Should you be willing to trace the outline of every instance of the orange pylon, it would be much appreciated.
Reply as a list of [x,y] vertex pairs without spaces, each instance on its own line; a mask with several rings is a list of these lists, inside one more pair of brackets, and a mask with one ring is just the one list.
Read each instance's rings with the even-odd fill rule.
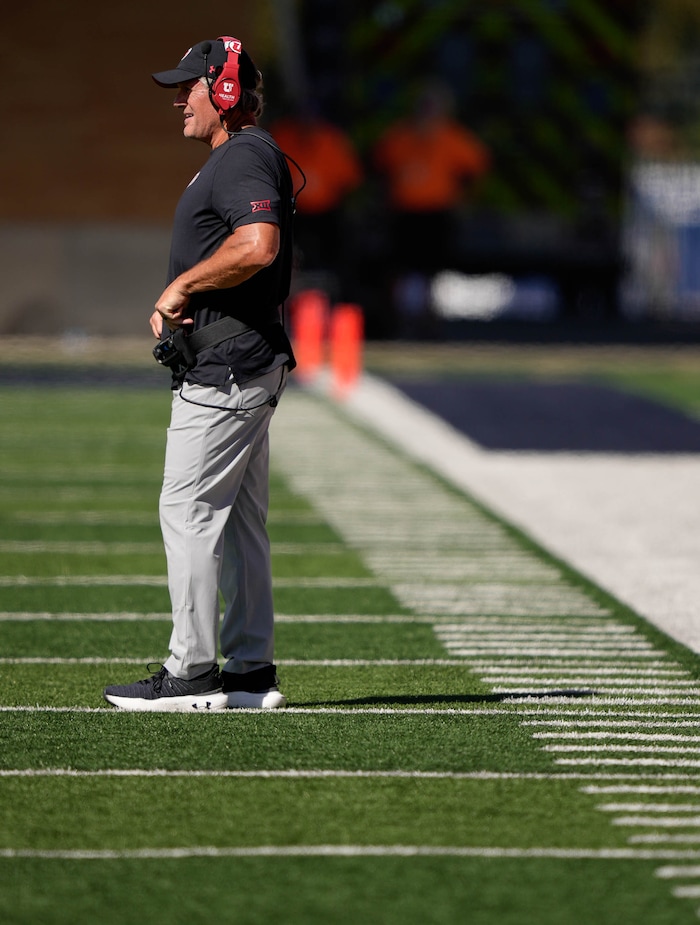
[[362,371],[362,358],[364,335],[364,319],[362,310],[359,306],[351,304],[342,304],[336,306],[332,312],[330,323],[330,353],[333,383],[333,394],[342,400],[357,383]]
[[299,293],[293,301],[291,308],[292,335],[293,347],[297,364],[295,372],[300,379],[308,381],[316,377],[321,370],[324,360],[324,347],[327,334],[328,312],[328,300],[326,294],[319,290],[306,290]]

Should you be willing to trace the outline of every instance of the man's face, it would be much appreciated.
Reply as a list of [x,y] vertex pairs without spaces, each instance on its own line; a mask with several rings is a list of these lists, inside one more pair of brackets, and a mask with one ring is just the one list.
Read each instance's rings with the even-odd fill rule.
[[214,147],[216,139],[222,132],[222,127],[218,114],[210,102],[208,90],[201,81],[195,79],[178,85],[178,92],[173,104],[177,108],[182,109],[184,121],[183,136],[202,141]]

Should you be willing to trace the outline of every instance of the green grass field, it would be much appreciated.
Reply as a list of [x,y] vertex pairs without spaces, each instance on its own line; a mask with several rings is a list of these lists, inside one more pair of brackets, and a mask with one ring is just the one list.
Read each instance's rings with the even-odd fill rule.
[[[149,716],[116,712],[101,699],[103,685],[145,677],[147,662],[165,660],[169,632],[168,599],[156,509],[170,397],[166,389],[7,385],[0,386],[0,674],[0,920],[8,925],[131,924],[145,916],[188,923],[339,923],[513,925],[674,925],[697,921],[700,891],[700,661],[466,497],[348,421],[340,409],[295,388],[288,391],[273,424],[273,499],[270,520],[276,586],[278,670],[290,707],[277,712]],[[678,387],[673,400],[694,403],[692,389]]]

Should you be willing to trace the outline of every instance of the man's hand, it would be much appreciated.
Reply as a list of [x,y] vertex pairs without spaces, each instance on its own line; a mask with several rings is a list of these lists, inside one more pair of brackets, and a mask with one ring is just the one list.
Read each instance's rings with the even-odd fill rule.
[[156,337],[161,337],[163,321],[171,331],[176,330],[184,325],[193,323],[193,319],[184,316],[191,297],[179,287],[177,278],[162,293],[155,306],[156,310],[151,319],[151,328]]
[[158,311],[154,311],[149,321],[150,327],[154,336],[159,340],[161,340],[163,336],[163,326],[164,328],[163,318]]

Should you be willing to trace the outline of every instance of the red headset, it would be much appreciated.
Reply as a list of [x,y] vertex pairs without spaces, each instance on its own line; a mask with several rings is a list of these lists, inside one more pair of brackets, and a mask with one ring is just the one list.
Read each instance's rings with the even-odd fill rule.
[[230,36],[221,36],[216,40],[223,42],[226,53],[226,60],[220,72],[210,84],[210,98],[218,113],[222,116],[237,104],[241,96],[241,89],[239,75],[239,65],[242,48],[241,41]]

